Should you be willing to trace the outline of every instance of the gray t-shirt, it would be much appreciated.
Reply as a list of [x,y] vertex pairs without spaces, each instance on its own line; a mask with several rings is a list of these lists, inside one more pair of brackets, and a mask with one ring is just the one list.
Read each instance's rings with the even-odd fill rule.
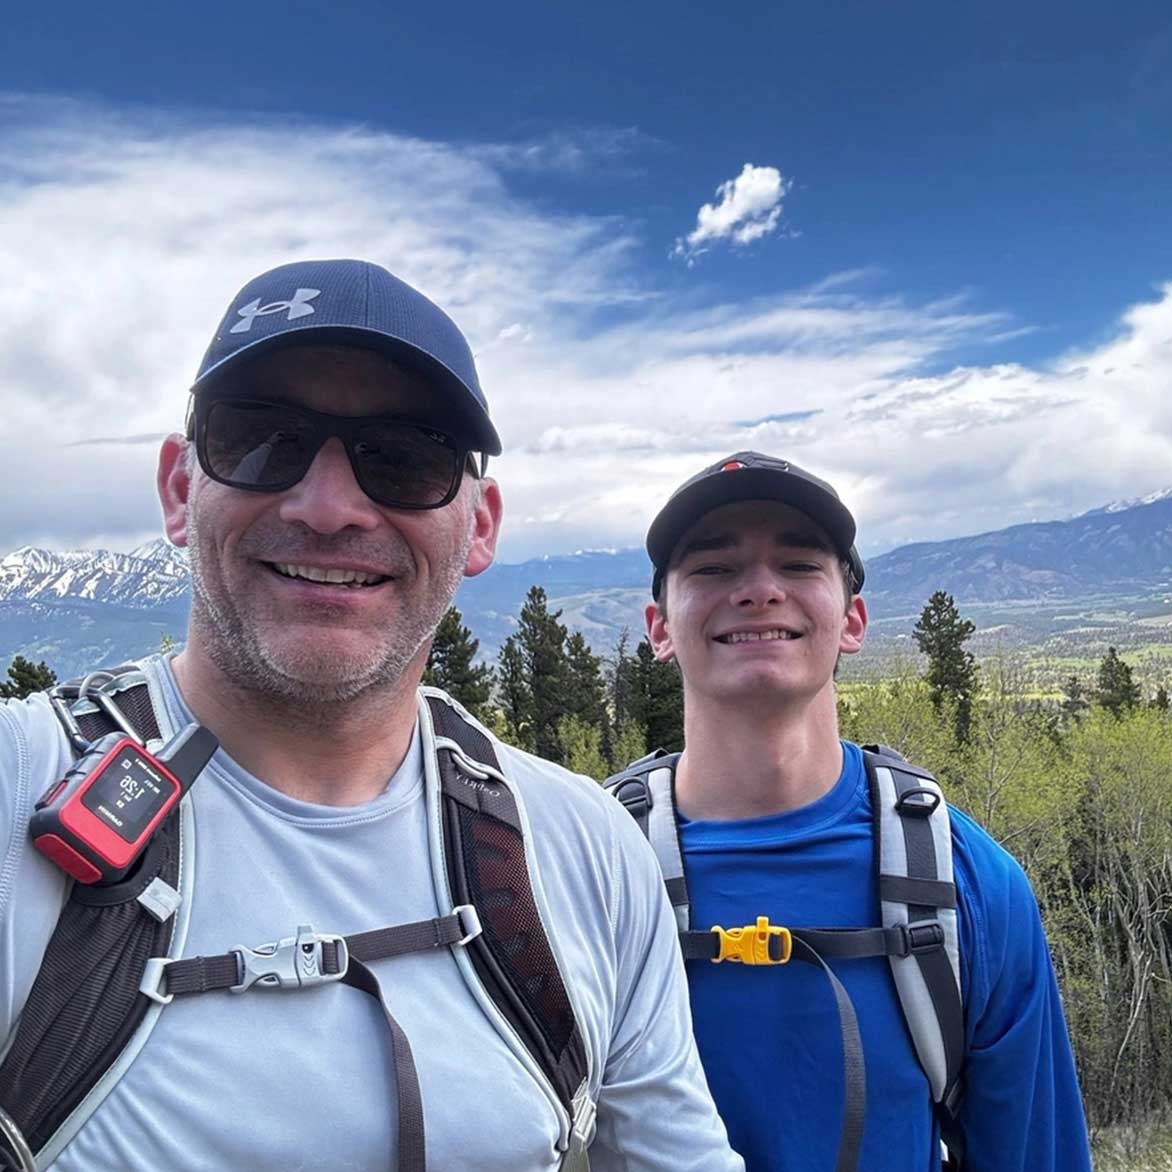
[[[297,991],[216,992],[179,999],[164,1009],[144,1047],[109,1096],[52,1165],[54,1172],[152,1172],[181,1169],[388,1172],[393,1166],[397,1130],[389,1032],[376,1001],[351,987],[333,984]],[[653,855],[631,818],[592,782],[499,743],[499,760],[525,803],[540,880],[594,1069],[599,1124],[591,1155],[594,1172],[652,1170],[719,1172],[742,1169],[711,1103],[692,1039],[686,989],[673,922]],[[419,730],[404,762],[379,798],[344,809],[295,800],[248,774],[221,750],[192,790],[196,830],[194,890],[184,956],[207,955],[293,936],[299,923],[342,935],[443,914],[432,884]],[[475,1167],[481,1172],[555,1169],[559,1161],[555,1110],[476,1003],[449,950],[378,961],[374,966],[388,1004],[412,1043],[425,1106],[429,1172]],[[31,848],[26,830],[34,801],[70,764],[69,748],[43,696],[0,705],[0,1037],[14,1029],[67,891],[63,874]],[[166,660],[146,664],[177,728],[191,719]]]

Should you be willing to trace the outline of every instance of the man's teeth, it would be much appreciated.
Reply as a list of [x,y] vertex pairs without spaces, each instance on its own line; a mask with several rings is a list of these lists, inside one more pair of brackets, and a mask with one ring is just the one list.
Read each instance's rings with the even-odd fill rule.
[[283,576],[303,579],[319,583],[364,586],[378,584],[386,580],[386,576],[364,573],[352,570],[340,569],[324,569],[318,567],[273,563],[274,569]]
[[733,644],[752,641],[773,640],[791,640],[800,637],[796,633],[780,629],[774,629],[769,631],[751,632],[735,632],[718,637],[718,641]]

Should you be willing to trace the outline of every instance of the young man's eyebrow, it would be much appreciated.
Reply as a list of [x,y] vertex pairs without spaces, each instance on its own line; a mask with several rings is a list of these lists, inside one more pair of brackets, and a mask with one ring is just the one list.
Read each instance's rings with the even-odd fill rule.
[[[698,536],[682,544],[675,556],[676,561],[682,560],[692,554],[727,550],[735,547],[739,542],[733,533],[717,533]],[[808,530],[782,530],[775,535],[775,542],[780,547],[785,547],[812,550],[825,553],[834,553],[833,548],[827,540],[816,533]]]
[[676,554],[676,560],[680,560],[694,553],[718,551],[733,548],[736,544],[736,540],[732,534],[726,533],[718,533],[710,535],[699,536],[681,545]]
[[777,543],[782,546],[814,550],[827,553],[833,553],[834,551],[830,543],[823,537],[813,532],[804,530],[788,530],[777,534]]

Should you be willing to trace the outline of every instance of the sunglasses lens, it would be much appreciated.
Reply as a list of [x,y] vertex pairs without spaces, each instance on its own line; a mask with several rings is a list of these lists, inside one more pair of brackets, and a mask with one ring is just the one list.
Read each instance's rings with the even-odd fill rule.
[[391,419],[339,420],[332,424],[328,417],[280,403],[223,398],[209,402],[203,420],[200,451],[206,472],[218,481],[238,488],[278,491],[289,488],[306,475],[323,443],[333,435],[346,438],[356,478],[363,491],[379,504],[408,508],[433,508],[445,503],[457,485],[463,456],[455,443],[443,433]]
[[452,441],[445,435],[421,427],[384,420],[365,423],[356,428],[353,438],[353,448],[358,481],[366,493],[381,504],[410,508],[436,507],[449,496],[458,477],[460,454]]
[[278,489],[291,486],[306,473],[320,444],[311,420],[279,404],[224,399],[211,402],[207,412],[202,446],[208,473],[222,482],[242,488]]

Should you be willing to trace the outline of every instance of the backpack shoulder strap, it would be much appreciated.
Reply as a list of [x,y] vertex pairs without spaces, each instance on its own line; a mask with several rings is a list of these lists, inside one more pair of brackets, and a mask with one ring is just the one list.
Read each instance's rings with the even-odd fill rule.
[[675,771],[681,754],[667,754],[663,749],[657,749],[606,780],[603,784],[633,816],[655,851],[680,933],[688,931],[690,926],[690,904],[676,818],[674,791]]
[[555,1092],[571,1122],[570,1148],[561,1167],[585,1167],[585,1150],[593,1136],[594,1107],[589,1090],[588,1051],[534,894],[524,842],[524,824],[513,789],[502,772],[492,741],[452,699],[432,688],[423,691],[434,732],[440,792],[444,863],[451,896],[456,904],[470,904],[477,910],[483,930],[465,949],[482,988],[518,1037]]
[[[182,900],[192,868],[193,822],[186,800],[156,831],[135,874],[118,884],[99,888],[73,884],[0,1067],[0,1102],[20,1129],[41,1167],[53,1162],[111,1089],[155,1023],[160,1007],[138,991],[148,957],[175,955],[185,939],[188,910]],[[163,726],[155,713],[146,679],[133,667],[89,676],[54,689],[53,706],[68,733],[88,742],[130,724],[139,740],[159,738]],[[106,685],[116,680],[117,688],[99,691],[93,677],[101,674]]]
[[947,805],[935,777],[880,746],[866,746],[864,756],[870,790],[881,915],[884,928],[897,929],[907,942],[902,954],[888,954],[900,1002],[919,1058],[945,1122],[954,1115],[960,1101],[964,1029],[951,831]]

